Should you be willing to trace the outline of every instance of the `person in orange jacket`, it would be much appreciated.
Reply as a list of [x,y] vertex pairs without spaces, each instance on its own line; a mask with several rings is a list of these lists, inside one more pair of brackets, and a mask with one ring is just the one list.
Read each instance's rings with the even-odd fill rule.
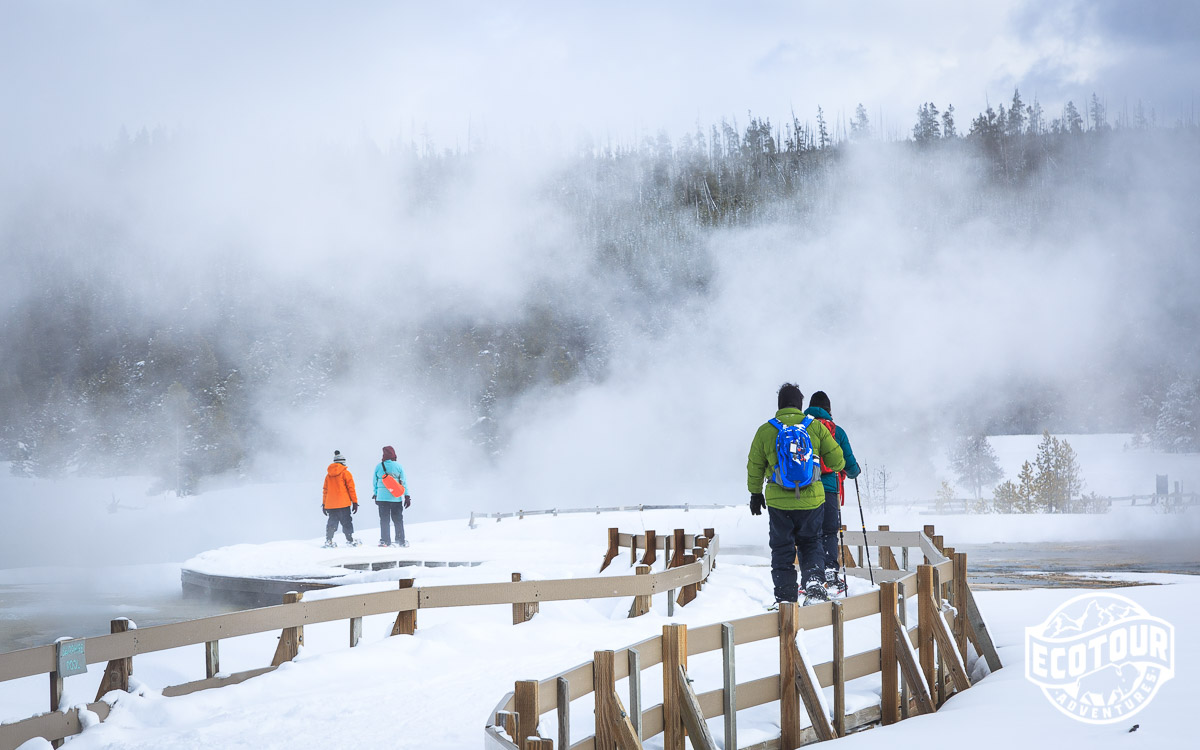
[[333,461],[328,467],[323,489],[322,509],[327,518],[325,548],[334,548],[338,545],[333,540],[333,536],[340,522],[348,545],[353,547],[360,546],[361,542],[353,538],[353,527],[352,514],[357,513],[358,503],[353,476],[346,466],[346,459],[339,451],[335,449]]

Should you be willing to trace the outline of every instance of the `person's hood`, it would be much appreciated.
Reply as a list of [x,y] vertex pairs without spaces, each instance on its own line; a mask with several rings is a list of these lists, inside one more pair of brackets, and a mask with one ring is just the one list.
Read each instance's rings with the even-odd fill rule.
[[810,407],[804,410],[804,414],[819,419],[832,420],[830,413],[824,409],[819,407]]
[[347,471],[347,467],[343,464],[336,462],[330,464],[327,470],[328,477],[336,477]]

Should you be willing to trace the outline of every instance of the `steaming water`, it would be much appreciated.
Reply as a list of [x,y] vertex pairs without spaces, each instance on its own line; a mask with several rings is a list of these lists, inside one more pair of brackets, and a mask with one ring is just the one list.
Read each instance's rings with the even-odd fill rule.
[[[128,617],[143,627],[235,611],[237,607],[199,598],[182,597],[179,563],[93,568],[30,568],[0,571],[0,653],[49,643],[59,636],[92,636],[108,633],[110,619]],[[1200,575],[1200,549],[1188,541],[1159,541],[1153,542],[1100,542],[1047,544],[1001,543],[982,545],[959,545],[956,549],[969,555],[972,582],[1007,587],[1054,585],[1053,581],[1033,579],[1024,574],[1032,570],[1054,573],[1104,572],[1109,573],[1179,573]],[[764,565],[769,564],[769,552],[753,549]]]
[[180,563],[86,568],[31,568],[0,570],[0,653],[47,644],[62,636],[76,637],[102,635],[110,631],[110,620],[126,616],[142,627],[198,618],[235,610],[233,606],[197,598],[183,598],[180,584]]

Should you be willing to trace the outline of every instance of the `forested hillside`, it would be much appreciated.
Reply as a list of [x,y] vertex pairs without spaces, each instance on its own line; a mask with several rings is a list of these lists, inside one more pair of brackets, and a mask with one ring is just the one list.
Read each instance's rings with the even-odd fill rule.
[[[591,142],[566,158],[506,154],[494,143],[456,151],[405,142],[327,148],[304,163],[281,163],[270,181],[239,173],[238,154],[223,154],[220,169],[200,158],[195,134],[141,131],[38,174],[0,210],[0,252],[7,275],[0,340],[0,456],[24,474],[157,472],[169,487],[192,492],[201,477],[242,469],[278,442],[277,414],[318,410],[339,389],[365,387],[396,404],[444,400],[463,408],[462,430],[494,456],[502,455],[516,397],[541,389],[604,381],[623,346],[668,339],[681,320],[702,313],[728,263],[728,235],[779,225],[814,250],[801,261],[816,295],[828,277],[851,279],[865,270],[841,263],[838,247],[820,244],[834,225],[879,223],[880,260],[911,273],[961,257],[963,274],[973,271],[963,236],[995,238],[995,252],[1039,258],[1058,271],[1066,249],[1111,259],[1117,275],[1103,345],[1090,348],[1092,382],[1058,380],[1050,369],[1014,369],[999,359],[985,394],[930,394],[929,405],[896,404],[941,413],[944,429],[964,433],[1132,431],[1168,449],[1200,448],[1200,367],[1193,333],[1200,324],[1197,197],[1200,131],[1193,122],[1163,122],[1140,107],[1114,118],[1094,95],[1084,114],[1070,102],[1053,118],[1015,92],[1012,102],[957,124],[953,107],[922,104],[909,140],[881,140],[862,105],[846,124],[793,117],[782,124],[757,116],[705,125],[677,138],[662,134],[634,143]],[[1018,286],[988,313],[993,319],[1032,302]],[[780,273],[762,267],[764,295],[782,294]],[[879,214],[860,210],[879,183],[888,186]],[[885,253],[899,226],[908,249],[899,260]],[[1141,201],[1149,184],[1180,202]],[[1079,247],[1078,236],[1099,233],[1113,242]],[[829,292],[831,316],[845,314],[835,292]],[[299,187],[284,193],[256,188],[290,182]],[[948,339],[940,351],[953,361],[957,344]],[[1031,350],[1042,332],[1027,330]]]

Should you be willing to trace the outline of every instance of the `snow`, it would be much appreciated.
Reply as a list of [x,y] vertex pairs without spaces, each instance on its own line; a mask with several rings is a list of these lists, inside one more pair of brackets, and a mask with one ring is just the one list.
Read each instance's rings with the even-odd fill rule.
[[[629,599],[545,602],[531,622],[513,627],[508,605],[421,610],[415,636],[388,637],[392,616],[366,617],[361,646],[349,649],[347,622],[307,626],[301,656],[274,672],[237,685],[175,698],[161,698],[160,688],[203,677],[202,645],[136,657],[137,694],[120,696],[108,720],[91,726],[70,744],[75,748],[320,748],[342,745],[438,748],[478,747],[487,718],[516,679],[541,679],[590,659],[594,650],[623,647],[659,633],[668,621],[696,626],[758,614],[773,596],[766,558],[743,554],[720,557],[708,584],[693,603],[667,618],[665,596],[656,595],[650,615],[625,620]],[[1195,621],[1200,582],[1193,577],[1155,574],[1129,577],[1161,584],[1120,590],[1179,628],[1176,677],[1136,719],[1143,729],[1131,737],[1120,727],[1090,727],[1061,716],[1023,676],[1024,627],[1039,622],[1059,603],[1079,592],[1067,589],[976,593],[1006,667],[948,702],[937,714],[852,736],[846,743],[894,747],[926,741],[932,732],[949,741],[959,737],[981,747],[1011,747],[1014,742],[1086,741],[1104,747],[1130,741],[1183,745],[1189,735],[1181,715],[1200,683],[1197,645],[1185,625]],[[410,525],[411,555],[430,559],[468,551],[484,563],[476,568],[407,568],[419,586],[505,579],[520,570],[527,579],[595,575],[606,544],[606,529],[614,525],[625,531],[717,528],[723,547],[763,545],[767,524],[740,507],[713,511],[674,511],[525,518],[468,529],[465,520]],[[321,567],[331,553],[364,558],[382,551],[369,548],[320,550],[318,539],[235,546],[197,558],[216,569],[247,572],[267,570],[284,563]],[[264,633],[221,642],[221,669],[227,673],[265,666],[274,650],[277,633]],[[0,684],[0,716],[10,721],[45,710],[44,675]],[[737,647],[737,681],[744,682],[777,672],[777,643],[766,641]],[[778,736],[778,705],[774,703],[739,713],[739,740],[742,745]],[[689,672],[699,693],[720,687],[722,678],[719,652],[690,657]],[[877,644],[878,618],[863,618],[846,623],[848,655]],[[88,675],[65,679],[66,705],[92,700],[103,665],[92,665]],[[879,702],[877,675],[847,684],[848,712]],[[828,627],[804,633],[802,647],[814,663],[829,659],[831,646]],[[572,734],[576,740],[592,732],[591,702],[585,698],[572,703]],[[391,588],[390,582],[370,581],[305,595],[310,599]],[[643,672],[643,706],[661,701],[660,671],[654,667]],[[628,574],[628,557],[621,556],[604,574]],[[870,583],[851,579],[851,595],[870,590]],[[554,736],[553,713],[543,716],[543,733]],[[709,724],[715,737],[723,737],[719,718]],[[628,696],[627,680],[621,680],[619,693]],[[647,745],[661,747],[661,736]]]

